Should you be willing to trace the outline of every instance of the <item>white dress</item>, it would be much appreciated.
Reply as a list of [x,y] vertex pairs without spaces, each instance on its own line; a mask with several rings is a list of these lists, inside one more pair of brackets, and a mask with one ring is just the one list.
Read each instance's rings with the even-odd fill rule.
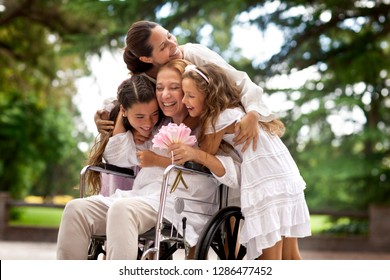
[[[271,247],[284,236],[289,237],[303,237],[311,235],[309,211],[304,196],[305,182],[300,174],[297,166],[287,148],[278,136],[271,135],[259,127],[259,138],[256,152],[250,146],[243,154],[241,151],[242,145],[235,146],[242,159],[241,170],[241,208],[245,220],[240,235],[240,243],[247,247],[247,259],[254,259],[262,254],[262,250]],[[245,113],[239,108],[223,110],[217,121],[216,132],[241,119]],[[234,134],[225,134],[222,139],[233,145]],[[206,133],[213,133],[212,129],[208,128]]]
[[[216,201],[217,188],[221,183],[229,185],[238,186],[237,164],[233,161],[231,157],[224,155],[217,155],[217,156],[228,172],[222,177],[193,174],[183,174],[184,179],[189,188],[188,190],[180,183],[176,191],[167,195],[164,216],[169,221],[182,233],[182,219],[185,215],[187,219],[186,240],[192,247],[196,244],[199,235],[210,216],[218,210],[218,206],[213,203]],[[130,197],[135,197],[144,201],[157,211],[159,210],[161,189],[163,180],[163,174],[165,169],[160,167],[143,167],[138,173],[134,181],[133,189],[129,191],[118,190],[108,198],[101,195],[96,197],[110,207],[115,200]],[[123,134],[111,137],[113,140],[110,145],[110,149],[106,149],[105,155],[113,162],[113,158],[115,158],[114,163],[122,165],[131,162],[136,163],[135,151],[128,144],[129,139]],[[175,204],[178,199],[184,202],[184,211],[178,215],[175,210]],[[149,149],[157,154],[168,157],[167,151],[151,147],[151,141],[149,141]],[[171,185],[176,177],[175,171],[170,177]],[[160,124],[165,126],[169,121],[169,117]],[[157,128],[154,133],[158,132]]]

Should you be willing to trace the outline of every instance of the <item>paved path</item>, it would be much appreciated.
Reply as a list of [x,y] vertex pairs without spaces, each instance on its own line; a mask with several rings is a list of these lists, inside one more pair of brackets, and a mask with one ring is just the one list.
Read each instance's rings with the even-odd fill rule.
[[[56,243],[23,242],[14,242],[0,241],[0,260],[54,260],[56,257]],[[301,251],[302,259],[309,260],[390,260],[390,252],[377,253],[369,252],[340,252],[318,251]],[[177,258],[179,259],[183,259],[181,252],[179,252]]]

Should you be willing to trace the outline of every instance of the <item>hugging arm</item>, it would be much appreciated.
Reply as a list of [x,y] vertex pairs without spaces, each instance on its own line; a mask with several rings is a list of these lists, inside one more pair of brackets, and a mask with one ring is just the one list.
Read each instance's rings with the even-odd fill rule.
[[208,168],[211,172],[217,176],[223,176],[226,172],[225,168],[219,159],[215,155],[219,148],[220,144],[222,140],[222,137],[225,132],[223,129],[215,134],[207,134],[201,144],[201,148],[199,149],[182,144],[174,144],[169,147],[169,152],[172,152],[173,156],[174,162],[178,164],[183,164],[188,161],[194,161]]
[[175,163],[182,164],[188,161],[193,161],[203,165],[208,168],[211,172],[221,183],[233,188],[239,188],[240,176],[240,166],[241,160],[237,154],[235,153],[234,149],[230,149],[226,152],[227,151],[218,150],[217,154],[213,155],[201,150],[182,144],[174,144],[170,146],[170,150],[174,153]]
[[183,164],[188,161],[193,161],[198,163],[208,168],[210,171],[218,176],[223,176],[226,172],[224,167],[218,159],[217,157],[204,151],[194,148],[184,144],[173,144],[168,148],[173,154],[174,163],[179,164]]
[[259,115],[256,111],[251,111],[246,114],[241,120],[241,121],[236,123],[235,128],[235,137],[233,140],[235,143],[235,145],[244,144],[242,148],[242,153],[250,146],[251,142],[253,147],[254,152],[257,148],[258,135],[259,119]]
[[95,124],[97,128],[98,132],[103,134],[108,132],[114,129],[114,121],[109,120],[109,112],[104,110],[99,110],[95,112],[94,118]]

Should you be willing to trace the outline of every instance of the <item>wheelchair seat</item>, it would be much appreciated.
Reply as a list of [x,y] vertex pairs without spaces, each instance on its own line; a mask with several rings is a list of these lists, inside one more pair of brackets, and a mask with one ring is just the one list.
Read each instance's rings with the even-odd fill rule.
[[[237,246],[240,223],[243,219],[240,208],[227,205],[228,197],[228,187],[221,184],[216,201],[218,205],[218,212],[212,215],[200,234],[196,247],[194,259],[208,259],[208,255],[211,250],[215,252],[219,259],[243,259],[246,253],[245,248],[241,245]],[[181,236],[173,225],[163,218],[163,211],[161,208],[158,213],[158,221],[155,227],[144,233],[139,236],[139,246],[138,259],[146,259],[151,256],[155,259],[168,260],[172,260],[175,252],[179,249],[184,249],[187,257],[189,248],[185,241],[185,236]],[[107,164],[103,164],[98,166],[85,166],[80,173],[80,197],[84,197],[86,193],[85,176],[88,171],[93,171],[131,178],[135,178],[134,172],[115,166]],[[187,162],[182,166],[171,165],[167,167],[164,173],[163,191],[161,195],[161,199],[168,188],[167,174],[173,170],[201,174],[207,176],[213,176],[209,170],[202,165],[192,162]],[[88,252],[88,259],[94,260],[98,259],[101,254],[105,255],[105,247],[106,235],[92,235],[90,241]],[[183,220],[183,235],[185,235],[185,223]]]

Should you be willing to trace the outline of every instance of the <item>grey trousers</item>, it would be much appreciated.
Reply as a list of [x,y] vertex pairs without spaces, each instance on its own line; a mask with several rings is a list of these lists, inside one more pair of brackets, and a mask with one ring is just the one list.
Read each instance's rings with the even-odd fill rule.
[[124,260],[137,258],[138,246],[138,235],[147,231],[156,225],[157,217],[157,212],[149,205],[143,201],[136,198],[121,198],[116,201],[109,207],[97,198],[91,197],[89,198],[80,198],[70,201],[65,207],[60,225],[57,243],[57,259],[61,259],[78,260],[87,259],[89,241],[92,234],[107,236],[107,245],[106,250],[108,259]]

